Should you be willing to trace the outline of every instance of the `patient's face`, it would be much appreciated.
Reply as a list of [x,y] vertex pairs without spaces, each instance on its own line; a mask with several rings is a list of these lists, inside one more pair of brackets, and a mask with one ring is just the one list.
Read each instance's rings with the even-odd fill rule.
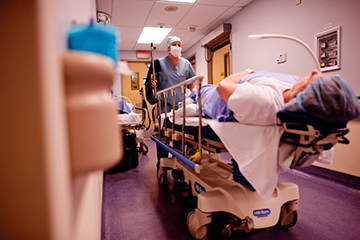
[[309,84],[322,77],[324,74],[316,70],[314,70],[311,74],[300,78],[296,81],[291,90],[291,99],[295,97],[296,97],[297,94],[305,89]]

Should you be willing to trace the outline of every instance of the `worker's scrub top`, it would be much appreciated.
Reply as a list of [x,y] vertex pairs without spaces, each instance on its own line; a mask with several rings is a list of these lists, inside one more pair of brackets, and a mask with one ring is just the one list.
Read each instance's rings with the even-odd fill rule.
[[[158,71],[158,76],[157,91],[163,90],[186,80],[190,78],[195,76],[196,74],[192,67],[190,62],[184,58],[180,57],[176,67],[174,67],[169,57],[167,56],[159,59],[161,70],[159,73]],[[182,101],[182,97],[183,93],[182,94],[181,88],[177,88],[175,98],[175,108],[177,108],[177,104]],[[169,91],[167,99],[168,111],[170,111],[172,107],[172,97]],[[162,98],[162,104],[164,101],[163,96]]]

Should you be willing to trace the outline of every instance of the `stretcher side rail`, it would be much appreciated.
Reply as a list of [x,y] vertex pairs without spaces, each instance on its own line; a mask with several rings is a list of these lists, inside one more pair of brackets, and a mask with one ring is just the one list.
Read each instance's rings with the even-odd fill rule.
[[[166,150],[172,154],[177,156],[182,155],[179,159],[187,164],[191,168],[195,170],[194,164],[187,163],[188,161],[192,162],[192,161],[185,157],[185,142],[186,133],[185,135],[186,115],[186,89],[187,85],[193,83],[197,89],[198,97],[198,103],[197,101],[199,112],[198,110],[199,125],[202,126],[201,96],[200,91],[202,85],[203,75],[198,75],[170,87],[157,92],[156,95],[158,102],[155,126],[159,129],[158,134],[152,135],[152,140],[154,141]],[[158,123],[162,123],[160,110],[161,108],[161,96],[166,100],[169,93],[169,91],[172,97],[172,127],[168,131],[166,124],[162,126]],[[183,118],[182,128],[181,132],[175,130],[175,97],[177,88],[181,88],[182,92],[182,120]],[[202,143],[201,139],[202,133],[201,127],[198,127],[198,142],[197,144],[199,153],[202,151]],[[181,140],[181,150],[179,151],[175,148],[174,143],[171,147],[170,142],[173,140]],[[168,117],[168,113],[165,110],[165,121]],[[165,100],[164,108],[167,109],[167,101]],[[199,162],[201,159],[201,154],[199,154]],[[165,134],[162,138],[162,131]],[[196,170],[200,172],[200,167]],[[186,159],[189,161],[184,160]]]

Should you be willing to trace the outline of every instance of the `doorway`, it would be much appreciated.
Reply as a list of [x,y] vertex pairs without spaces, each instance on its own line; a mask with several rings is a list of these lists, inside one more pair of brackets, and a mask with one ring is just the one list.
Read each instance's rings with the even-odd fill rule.
[[212,82],[213,84],[217,84],[226,77],[230,75],[230,68],[231,70],[230,61],[230,42],[227,42],[214,50],[213,49],[214,53],[212,61],[212,78],[213,76]]
[[[130,76],[121,75],[121,92],[123,97],[125,101],[130,101],[135,107],[141,107],[141,103],[142,103],[141,99],[140,90],[144,91],[143,92],[149,113],[151,113],[154,105],[150,105],[146,99],[145,94],[145,82],[148,70],[148,64],[150,63],[144,62],[128,62],[129,68],[135,73]],[[154,128],[153,122],[151,122],[150,128]],[[145,125],[148,126],[148,120],[146,119]],[[139,111],[133,111],[139,113]]]
[[231,50],[230,33],[224,35],[220,38],[212,40],[212,41],[204,46],[206,53],[206,58],[208,73],[208,84],[217,84],[226,77],[231,74]]

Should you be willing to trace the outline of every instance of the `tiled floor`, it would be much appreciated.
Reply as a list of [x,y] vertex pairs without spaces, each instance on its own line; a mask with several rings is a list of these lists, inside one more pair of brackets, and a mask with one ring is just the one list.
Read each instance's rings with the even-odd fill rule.
[[[194,202],[183,196],[178,188],[174,185],[170,175],[168,173],[169,185],[161,188],[157,181],[155,168],[156,160],[155,143],[148,141],[149,153],[139,158],[139,166],[129,171],[120,173],[104,175],[103,221],[102,226],[102,240],[182,240],[193,239],[188,231],[186,221],[187,215],[195,206]],[[288,230],[273,228],[254,230],[248,234],[236,233],[231,239],[253,240],[262,239],[302,239],[312,240],[347,239],[360,239],[360,191],[334,182],[298,171],[291,171],[281,175],[280,181],[290,181],[299,185],[300,195],[297,224]],[[218,236],[212,239],[223,239]],[[358,184],[360,179],[355,179]]]

